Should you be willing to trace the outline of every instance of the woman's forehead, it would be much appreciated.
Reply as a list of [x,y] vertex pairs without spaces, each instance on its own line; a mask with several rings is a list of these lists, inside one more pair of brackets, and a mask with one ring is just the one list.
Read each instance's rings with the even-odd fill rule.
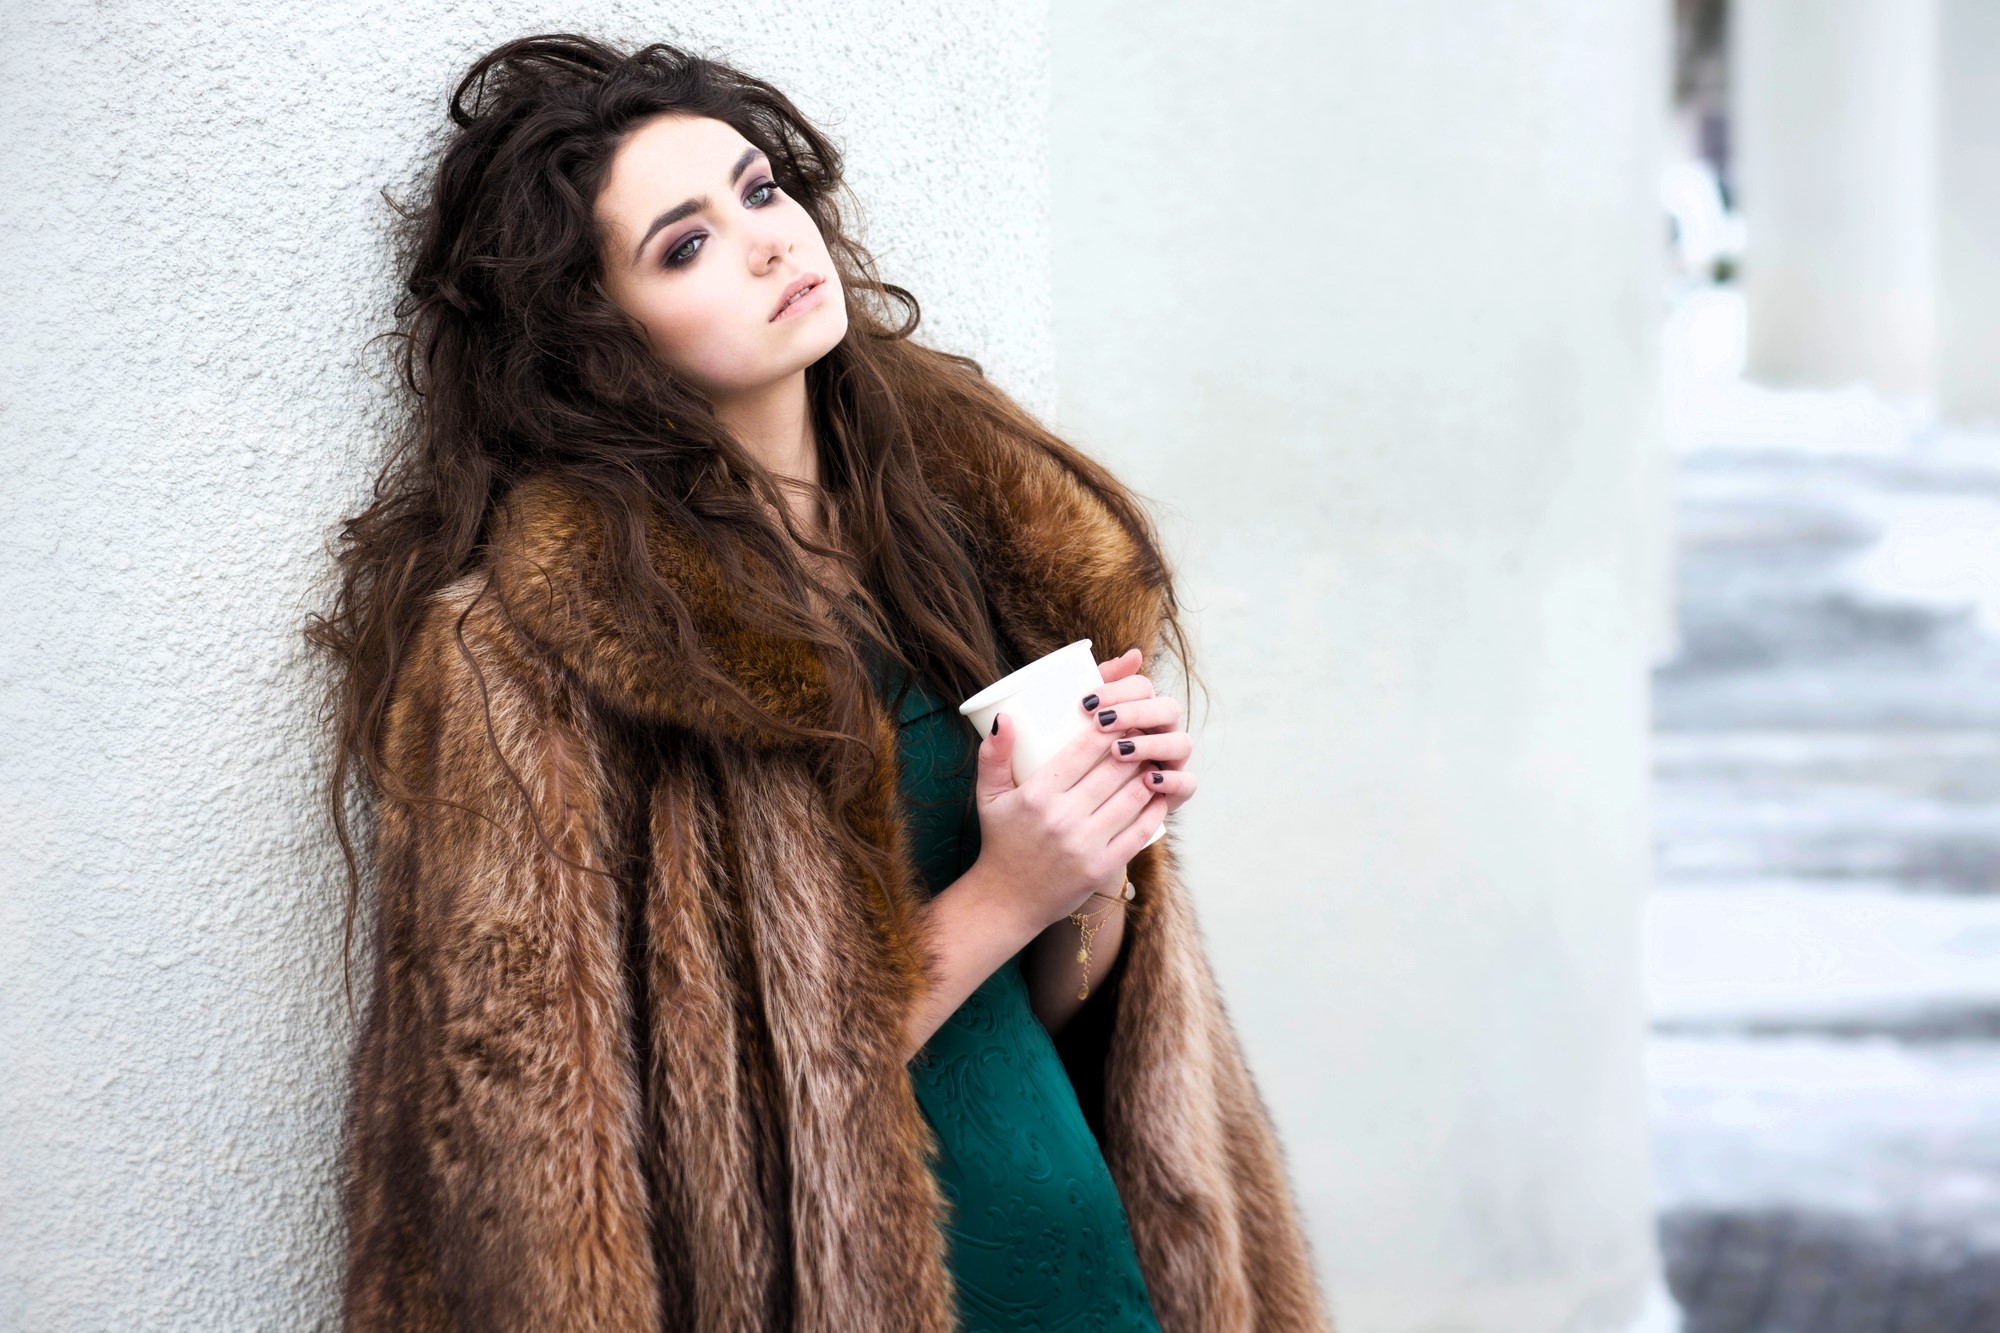
[[[730,171],[746,149],[753,147],[738,130],[724,122],[709,118],[673,114],[660,116],[631,132],[614,157],[607,192],[645,195],[642,205],[680,202],[681,198],[728,187]],[[651,197],[658,193],[673,193],[671,201]]]

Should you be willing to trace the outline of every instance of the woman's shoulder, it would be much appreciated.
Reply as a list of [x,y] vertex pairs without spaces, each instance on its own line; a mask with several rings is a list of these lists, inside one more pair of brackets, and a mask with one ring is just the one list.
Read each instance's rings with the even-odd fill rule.
[[605,546],[603,520],[582,490],[558,474],[537,474],[511,484],[495,503],[487,525],[487,537],[472,562],[425,597],[397,671],[396,692],[406,698],[404,708],[451,709],[469,699],[483,706],[502,696],[519,710],[575,712],[563,697],[575,689],[574,659],[583,651],[602,591],[592,583]]
[[495,701],[546,695],[550,674],[536,665],[537,654],[499,607],[490,570],[479,565],[430,593],[416,618],[391,688],[390,718],[392,725],[413,720],[413,714],[456,713],[470,707],[482,713]]

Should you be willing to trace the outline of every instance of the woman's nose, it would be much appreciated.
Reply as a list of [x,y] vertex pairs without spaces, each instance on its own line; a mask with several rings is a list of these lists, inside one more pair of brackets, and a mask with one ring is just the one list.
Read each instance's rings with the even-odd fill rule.
[[770,235],[759,237],[753,247],[753,259],[758,271],[768,271],[776,262],[785,259],[795,247],[795,243],[774,231]]

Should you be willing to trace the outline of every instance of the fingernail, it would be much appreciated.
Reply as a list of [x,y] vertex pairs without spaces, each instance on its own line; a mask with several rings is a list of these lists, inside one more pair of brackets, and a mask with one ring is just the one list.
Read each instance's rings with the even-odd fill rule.
[[1097,714],[1097,720],[1100,725],[1108,726],[1115,722],[1117,714],[1115,709],[1107,709]]
[[1118,750],[1121,755],[1131,755],[1135,750],[1136,746],[1134,741],[1130,740],[1120,740],[1118,743]]
[[990,735],[997,736],[998,727],[999,725],[1000,715],[996,713],[990,730]]
[[1151,775],[1151,780],[1157,785],[1164,784],[1164,773],[1156,770]]
[[1084,697],[1082,701],[1082,707],[1087,711],[1095,709],[1099,703],[1100,695],[1093,693]]

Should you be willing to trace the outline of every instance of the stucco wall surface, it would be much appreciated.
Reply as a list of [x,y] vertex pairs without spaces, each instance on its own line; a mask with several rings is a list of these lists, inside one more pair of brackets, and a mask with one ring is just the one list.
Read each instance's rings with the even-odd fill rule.
[[1661,225],[1653,197],[1666,99],[1665,5],[1576,0],[1232,5],[1083,0],[1053,10],[1058,424],[1158,502],[1186,587],[1206,697],[1190,718],[1201,791],[1174,819],[1227,999],[1278,1121],[1343,1333],[1581,1333],[1670,1326],[1652,1233],[1642,1069],[1641,913],[1650,870],[1647,671],[1659,625],[1667,472],[1655,370]]
[[387,385],[379,343],[392,298],[380,187],[399,194],[414,177],[456,76],[473,56],[512,35],[569,28],[620,41],[675,40],[736,60],[786,89],[844,145],[883,273],[923,298],[930,340],[973,355],[1036,411],[1049,408],[1053,383],[1045,134],[1048,69],[1046,4],[996,0],[557,5],[282,1],[261,5],[17,5],[0,56],[0,213],[7,326],[0,368],[0,828],[0,1329],[302,1329],[330,1325],[337,1272],[332,1169],[350,1028],[340,986],[340,868],[322,813],[301,618],[317,596],[332,524],[360,501],[383,439]]

